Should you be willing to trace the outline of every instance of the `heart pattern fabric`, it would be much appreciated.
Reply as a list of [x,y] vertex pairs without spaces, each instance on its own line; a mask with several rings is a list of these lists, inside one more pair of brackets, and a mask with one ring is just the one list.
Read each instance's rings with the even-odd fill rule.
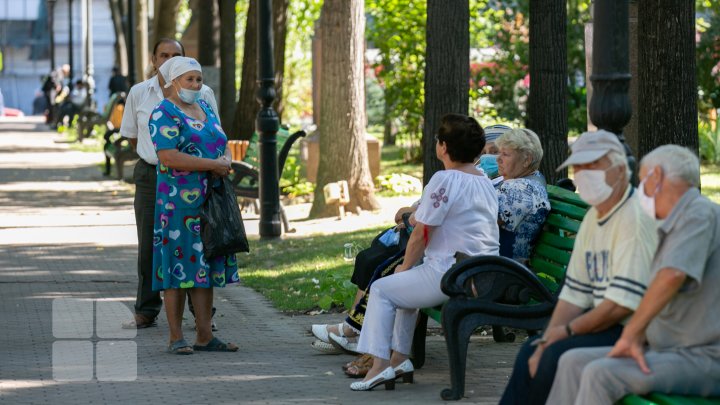
[[[157,165],[157,182],[154,232],[152,240],[153,248],[153,289],[158,290],[173,288],[199,288],[222,287],[240,281],[235,254],[206,261],[201,237],[201,225],[198,209],[205,197],[205,191],[210,186],[207,172],[188,170],[192,165],[175,165],[166,160]],[[207,115],[207,122],[200,121],[186,115],[168,100],[163,100],[152,113],[149,126],[153,143],[157,151],[173,149],[191,159],[221,157],[225,152],[227,138],[215,115],[204,101],[198,102]]]

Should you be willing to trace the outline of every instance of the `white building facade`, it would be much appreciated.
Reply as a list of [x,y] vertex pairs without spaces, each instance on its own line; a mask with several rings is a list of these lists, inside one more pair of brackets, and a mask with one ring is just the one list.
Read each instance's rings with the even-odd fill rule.
[[[115,61],[115,36],[108,0],[56,0],[54,8],[54,32],[55,66],[51,68],[50,53],[50,33],[48,29],[48,16],[49,8],[47,0],[0,0],[0,52],[2,52],[2,69],[0,73],[0,88],[4,96],[6,107],[18,108],[26,114],[31,114],[33,101],[43,84],[42,80],[53,69],[64,64],[69,64],[69,27],[72,22],[73,36],[72,40],[73,56],[72,76],[74,81],[83,78],[86,73],[87,60],[83,42],[85,35],[85,15],[87,2],[92,2],[92,64],[94,65],[95,97],[97,107],[102,108],[109,98],[108,84]],[[69,5],[72,4],[72,21],[69,21],[70,14]]]

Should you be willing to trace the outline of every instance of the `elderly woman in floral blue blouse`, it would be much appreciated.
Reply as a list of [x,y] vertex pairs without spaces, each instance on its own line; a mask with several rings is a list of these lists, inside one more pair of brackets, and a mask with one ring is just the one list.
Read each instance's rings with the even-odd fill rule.
[[499,206],[498,223],[500,227],[500,255],[524,262],[529,258],[536,239],[542,228],[546,218],[550,211],[550,204],[545,187],[544,179],[538,170],[543,154],[542,146],[538,137],[534,132],[528,129],[521,128],[509,131],[500,136],[495,142],[499,152],[497,158],[499,173],[504,178],[496,187]]

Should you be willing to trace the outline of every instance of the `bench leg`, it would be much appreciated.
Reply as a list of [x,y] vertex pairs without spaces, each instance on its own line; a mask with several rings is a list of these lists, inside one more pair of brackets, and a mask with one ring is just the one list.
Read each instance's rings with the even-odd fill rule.
[[105,169],[104,174],[105,176],[109,176],[110,174],[112,165],[111,158],[106,155],[105,158]]
[[117,156],[116,155],[115,162],[116,160],[116,164],[117,176],[118,180],[122,181],[124,177],[123,175],[124,171],[124,161]]
[[286,213],[282,204],[280,204],[280,213],[282,224],[284,228],[286,233],[295,233],[296,229],[290,227],[289,221],[287,217]]
[[416,326],[413,337],[412,350],[412,362],[415,369],[419,369],[423,367],[425,360],[425,344],[428,318],[427,314],[420,311],[418,315]]
[[515,341],[515,334],[511,332],[506,333],[504,327],[500,325],[492,325],[493,337],[494,341],[499,343],[510,342],[510,343]]
[[469,322],[465,322],[466,319],[460,307],[451,300],[445,304],[443,311],[442,321],[448,353],[450,372],[451,388],[445,389],[441,391],[441,396],[443,400],[458,400],[462,398],[464,394],[467,350],[469,339],[476,328],[476,324]]

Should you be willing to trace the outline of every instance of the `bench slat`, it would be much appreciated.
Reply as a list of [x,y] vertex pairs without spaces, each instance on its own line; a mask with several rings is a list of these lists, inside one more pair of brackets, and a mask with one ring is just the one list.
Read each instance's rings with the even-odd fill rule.
[[659,393],[651,393],[648,397],[652,402],[649,403],[656,403],[659,405],[716,405],[720,404],[720,398],[706,398],[691,396],[670,395]]
[[551,208],[551,212],[572,218],[578,220],[582,221],[583,218],[587,211],[585,208],[579,207],[576,205],[570,204],[561,200],[551,199],[550,202]]
[[557,186],[547,185],[546,189],[550,198],[559,200],[570,203],[570,204],[588,209],[589,205],[580,198],[578,194]]
[[542,232],[538,241],[538,243],[543,243],[554,247],[560,249],[570,252],[572,251],[574,244],[574,238],[565,237],[547,232]]
[[[556,248],[547,244],[542,243],[538,243],[535,248],[534,253],[535,255],[539,255],[545,258],[554,262],[566,264],[570,261],[571,253],[567,251]],[[563,274],[566,267],[567,266],[563,266]]]
[[[565,267],[551,262],[547,260],[538,257],[534,257],[530,259],[530,267],[536,274],[540,276],[544,273],[552,277],[556,280],[563,280],[565,273]],[[555,292],[556,290],[551,289],[551,292]]]
[[546,221],[546,225],[550,225],[558,228],[562,230],[568,231],[576,234],[580,226],[580,221],[579,221],[562,216],[558,214],[552,213],[548,215]]

